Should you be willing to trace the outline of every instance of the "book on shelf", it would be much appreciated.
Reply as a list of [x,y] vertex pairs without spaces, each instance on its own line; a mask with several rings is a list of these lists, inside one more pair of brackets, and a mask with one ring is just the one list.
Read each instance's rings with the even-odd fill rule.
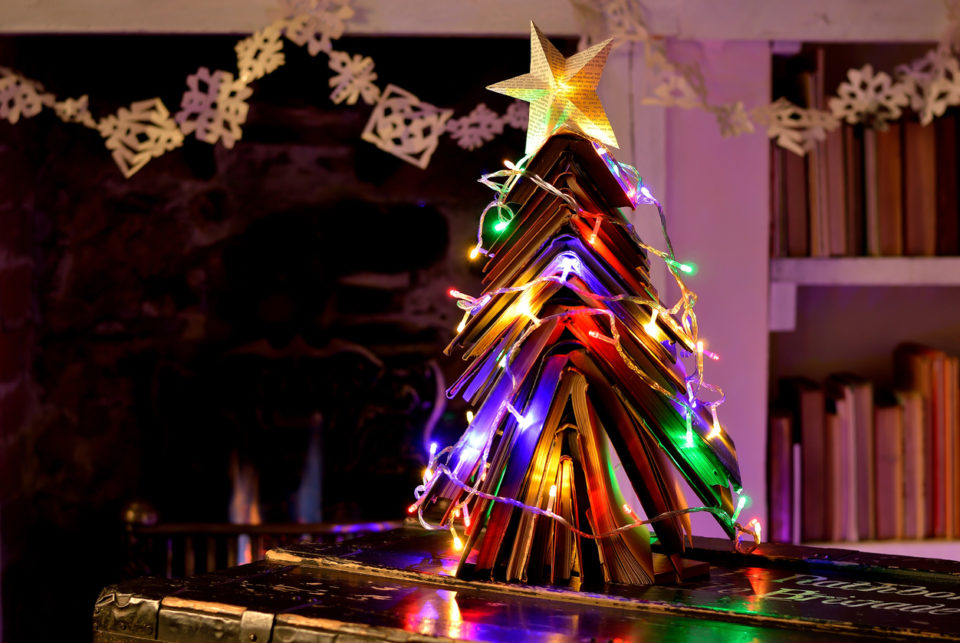
[[786,256],[793,257],[804,257],[810,254],[810,237],[808,221],[808,199],[806,183],[807,172],[804,158],[786,150],[782,150],[784,174],[783,191],[784,215],[783,219],[786,227]]
[[802,491],[799,511],[801,526],[801,537],[804,541],[827,540],[829,536],[826,519],[827,490],[825,484],[827,462],[824,431],[825,399],[823,387],[809,379],[798,377],[785,379],[781,383],[782,398],[794,413],[794,421],[799,430],[799,440],[801,447],[801,469],[800,476]]
[[868,254],[878,256],[903,256],[903,166],[900,123],[894,122],[887,125],[886,129],[879,129],[874,132],[875,174],[872,186],[868,175],[866,186],[868,194],[875,191],[875,199],[876,233],[874,237],[875,245],[868,246]]
[[960,167],[958,167],[958,135],[955,113],[949,112],[934,120],[935,139],[937,199],[936,203],[937,215],[936,229],[937,255],[955,256],[960,254],[960,198],[958,198],[958,183],[960,183]]
[[924,538],[926,531],[926,500],[927,495],[925,470],[926,445],[925,420],[925,408],[923,396],[917,390],[898,390],[896,393],[898,401],[903,410],[903,458],[904,466],[903,473],[904,537],[914,539]]
[[955,424],[955,412],[948,414],[948,406],[956,408],[957,389],[948,389],[948,382],[954,379],[947,374],[952,370],[951,362],[956,358],[950,358],[943,352],[917,343],[904,343],[897,347],[894,354],[897,384],[899,388],[917,390],[924,400],[925,468],[926,509],[925,514],[925,535],[931,537],[944,537],[954,532],[954,516],[957,512],[953,502],[953,480],[956,451],[955,426],[948,427],[948,423]]
[[864,192],[863,133],[862,129],[849,124],[845,123],[841,126],[843,131],[843,157],[846,235],[847,246],[845,254],[849,256],[859,256],[865,254],[866,242],[865,238],[866,230]]
[[[843,123],[812,145],[804,157],[778,147],[772,155],[772,257],[880,256],[955,256],[960,254],[960,198],[956,114],[952,110],[924,127],[912,116],[888,123],[881,129]],[[803,98],[815,106],[819,91],[819,72],[814,71],[802,74]]]
[[878,400],[875,410],[875,469],[877,473],[875,489],[877,498],[875,516],[876,528],[873,536],[877,539],[898,539],[904,537],[904,511],[903,482],[904,462],[902,445],[903,439],[903,409],[892,395]]
[[[918,343],[903,343],[893,351],[895,391],[877,387],[869,380],[847,372],[830,375],[822,384],[801,376],[781,379],[779,407],[770,416],[767,471],[771,539],[797,542],[790,526],[799,520],[802,541],[850,541],[882,539],[959,538],[960,530],[960,358]],[[791,461],[791,450],[798,446],[800,454],[799,463]]]
[[793,542],[793,517],[794,513],[793,496],[793,447],[795,442],[793,432],[793,416],[789,411],[775,410],[770,414],[767,461],[768,499],[768,523],[765,531],[772,542]]
[[915,121],[909,120],[904,122],[903,141],[903,232],[904,236],[903,245],[904,254],[910,256],[933,256],[937,254],[937,200],[935,126],[931,124],[925,126]]

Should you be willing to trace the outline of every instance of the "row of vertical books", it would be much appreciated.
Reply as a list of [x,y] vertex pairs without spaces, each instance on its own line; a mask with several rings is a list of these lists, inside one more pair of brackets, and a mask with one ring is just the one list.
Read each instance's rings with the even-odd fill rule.
[[[924,127],[912,114],[879,128],[846,124],[831,131],[804,156],[773,145],[771,163],[771,195],[772,205],[771,254],[776,257],[881,256],[927,256],[960,254],[960,203],[958,199],[957,128],[956,115],[952,110]],[[815,69],[799,74],[800,91],[809,106],[824,109],[823,50],[819,49]]]
[[893,356],[895,389],[889,391],[876,387],[870,380],[851,374],[835,374],[822,383],[799,377],[781,380],[779,407],[771,413],[768,444],[769,538],[776,542],[846,541],[895,539],[960,538],[960,359],[939,350],[913,343],[897,346]]

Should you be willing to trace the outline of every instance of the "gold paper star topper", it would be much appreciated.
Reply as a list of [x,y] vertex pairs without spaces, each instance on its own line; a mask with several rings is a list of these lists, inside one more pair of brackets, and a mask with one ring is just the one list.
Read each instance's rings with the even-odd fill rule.
[[612,39],[606,40],[566,59],[531,21],[531,60],[529,73],[491,85],[487,89],[529,102],[530,108],[526,144],[526,154],[535,151],[561,124],[580,131],[587,136],[612,147],[618,147],[615,135],[596,92],[596,88],[612,45]]

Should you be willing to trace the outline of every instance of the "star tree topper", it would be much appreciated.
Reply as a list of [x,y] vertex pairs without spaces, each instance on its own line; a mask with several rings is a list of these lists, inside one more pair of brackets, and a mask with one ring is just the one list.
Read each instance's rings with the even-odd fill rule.
[[612,46],[612,39],[608,39],[566,59],[531,21],[531,55],[530,72],[489,86],[487,89],[531,103],[526,143],[526,153],[534,152],[561,124],[578,131],[608,146],[618,147],[616,138],[596,91],[601,74]]

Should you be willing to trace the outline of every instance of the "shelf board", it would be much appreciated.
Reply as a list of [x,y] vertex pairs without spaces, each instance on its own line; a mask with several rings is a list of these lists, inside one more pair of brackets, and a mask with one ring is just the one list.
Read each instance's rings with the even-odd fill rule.
[[960,540],[932,539],[919,540],[864,541],[856,542],[803,543],[811,546],[843,549],[874,553],[948,560],[960,561]]
[[829,258],[780,258],[770,260],[770,282],[789,283],[800,285],[910,286],[925,285],[960,285],[960,257],[833,257]]

